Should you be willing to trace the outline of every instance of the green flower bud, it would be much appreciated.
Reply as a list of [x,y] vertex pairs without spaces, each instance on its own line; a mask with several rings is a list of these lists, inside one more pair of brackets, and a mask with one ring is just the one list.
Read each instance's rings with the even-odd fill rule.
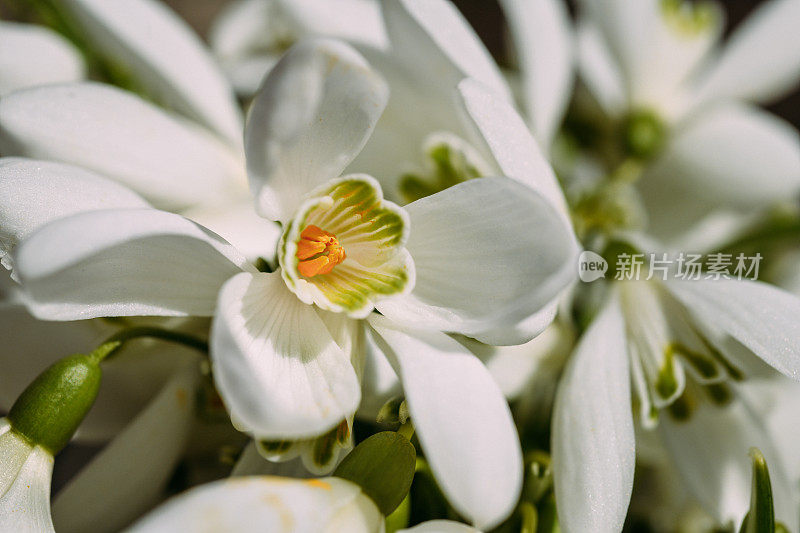
[[639,159],[650,159],[656,155],[663,146],[666,136],[666,128],[657,113],[647,110],[633,111],[625,121],[623,127],[623,144],[627,153]]
[[41,446],[54,455],[58,453],[70,440],[94,402],[99,389],[101,378],[101,371],[97,357],[79,354],[64,358],[48,368],[35,379],[18,398],[8,415],[8,420],[15,431],[29,440],[32,444]]

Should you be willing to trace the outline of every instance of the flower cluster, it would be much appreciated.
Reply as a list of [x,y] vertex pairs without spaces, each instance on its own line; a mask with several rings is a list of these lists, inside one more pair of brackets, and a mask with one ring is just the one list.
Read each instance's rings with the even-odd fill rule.
[[[515,531],[616,532],[640,522],[655,531],[797,531],[800,526],[800,459],[795,442],[800,373],[800,137],[794,127],[758,106],[791,91],[800,82],[800,0],[766,0],[723,41],[724,9],[712,0],[580,0],[574,17],[563,0],[500,0],[514,50],[513,69],[501,69],[452,0],[234,0],[224,5],[204,44],[186,22],[159,0],[37,0],[13,3],[18,22],[0,22],[0,310],[4,349],[0,355],[0,517],[3,531],[405,531],[426,532]],[[49,500],[54,457],[68,445],[100,450]]]

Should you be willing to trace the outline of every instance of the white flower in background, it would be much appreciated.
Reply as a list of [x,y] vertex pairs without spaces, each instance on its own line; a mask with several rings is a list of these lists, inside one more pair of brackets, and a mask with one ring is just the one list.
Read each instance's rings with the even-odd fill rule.
[[212,25],[209,36],[210,46],[237,93],[244,97],[250,97],[255,94],[264,77],[290,47],[302,38],[310,36],[323,36],[340,38],[353,43],[363,43],[379,47],[384,46],[386,39],[379,11],[379,3],[375,0],[338,0],[333,2],[324,0],[237,0],[225,6]]
[[571,95],[574,78],[574,39],[566,3],[561,0],[500,0],[504,12],[516,54],[518,66],[522,75],[523,88],[522,93],[523,107],[530,122],[532,131],[545,152],[549,152],[552,141],[559,127]]
[[608,115],[627,122],[630,134],[643,142],[640,155],[652,159],[639,183],[650,221],[648,231],[662,238],[672,238],[690,229],[697,221],[716,210],[753,211],[796,196],[800,190],[800,137],[788,123],[756,107],[751,103],[769,103],[793,88],[800,79],[800,37],[793,24],[800,16],[800,0],[772,0],[761,5],[738,27],[721,47],[718,42],[723,28],[723,11],[716,2],[693,3],[676,0],[645,0],[634,4],[616,0],[584,0],[578,38],[580,71],[588,88]]
[[51,30],[35,25],[0,21],[0,96],[28,87],[43,84],[78,81],[84,79],[86,68],[81,54],[70,42]]
[[[442,331],[469,335],[501,330],[539,311],[572,281],[576,246],[564,216],[548,197],[509,178],[474,179],[402,208],[383,200],[378,183],[363,174],[337,178],[366,142],[386,103],[386,86],[350,48],[331,41],[311,41],[294,47],[270,74],[251,108],[245,138],[251,182],[259,212],[285,223],[279,254],[280,272],[258,273],[239,252],[210,232],[174,214],[146,209],[106,210],[67,217],[41,228],[19,246],[15,257],[32,312],[40,318],[64,320],[102,316],[175,315],[214,316],[212,352],[216,381],[235,422],[264,439],[301,439],[321,435],[352,415],[359,403],[363,335],[371,336],[399,373],[414,424],[433,471],[454,506],[477,524],[491,526],[502,520],[515,505],[521,481],[521,460],[518,441],[506,402],[482,363]],[[485,121],[493,107],[490,93],[477,93],[484,108],[471,111]],[[529,181],[538,179],[529,174],[547,166],[541,162],[526,168]],[[517,159],[506,151],[504,161],[528,161],[529,153]],[[383,314],[360,322],[374,306]]]
[[[731,280],[615,282],[605,305],[579,343],[562,379],[554,410],[553,435],[554,481],[561,525],[568,531],[616,531],[622,527],[632,489],[635,453],[633,413],[637,413],[646,429],[658,424],[658,432],[690,491],[720,523],[739,519],[749,500],[749,464],[744,454],[752,446],[760,447],[773,465],[783,462],[763,424],[737,391],[737,380],[772,373],[771,367],[796,380],[800,377],[800,332],[795,318],[800,312],[800,299],[763,283]],[[796,500],[783,468],[772,468],[777,517],[792,528],[796,528]],[[632,382],[636,395],[629,392]]]
[[[270,476],[250,476],[219,481],[198,487],[174,498],[147,515],[126,531],[133,533],[175,531],[200,532],[212,527],[223,531],[248,530],[256,524],[265,531],[291,531],[297,533],[339,532],[344,531],[355,533],[382,533],[385,529],[384,518],[373,501],[355,483],[335,477],[303,480]],[[447,520],[437,520],[420,524],[414,528],[400,530],[424,533],[481,533],[467,525]]]
[[0,530],[25,533],[54,532],[50,511],[50,487],[53,464],[53,455],[41,446],[31,444],[13,429],[6,418],[1,418],[0,423],[0,496]]

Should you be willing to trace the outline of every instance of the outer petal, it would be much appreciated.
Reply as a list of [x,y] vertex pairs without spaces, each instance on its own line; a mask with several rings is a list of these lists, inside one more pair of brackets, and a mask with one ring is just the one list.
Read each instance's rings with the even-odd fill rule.
[[777,520],[784,522],[791,531],[798,528],[797,505],[792,501],[796,496],[796,483],[788,480],[782,458],[775,450],[770,434],[761,421],[743,401],[739,400],[725,407],[719,407],[707,402],[700,402],[689,421],[680,423],[663,416],[659,426],[659,432],[676,466],[689,490],[720,523],[729,521],[738,522],[749,505],[751,485],[751,463],[746,455],[750,447],[758,447],[766,457],[769,468]]
[[627,94],[619,67],[608,48],[607,44],[597,26],[587,21],[579,21],[576,31],[577,60],[580,77],[606,114],[612,116],[618,116],[625,110]]
[[146,202],[133,192],[109,180],[77,167],[62,164],[18,158],[0,158],[0,197],[5,199],[0,206],[0,262],[8,268],[12,267],[9,254],[17,243],[37,228],[53,220],[79,212],[100,209],[123,208],[143,208],[148,206]]
[[488,371],[478,359],[456,341],[442,333],[400,330],[385,318],[374,316],[368,320],[380,337],[379,342],[400,376],[411,416],[423,449],[437,480],[453,506],[478,527],[488,529],[497,525],[509,515],[517,503],[522,481],[522,461],[518,437],[505,398]]
[[553,170],[526,126],[513,107],[488,91],[479,81],[468,79],[459,83],[458,90],[469,122],[477,131],[480,145],[486,147],[498,165],[503,175],[517,180],[533,189],[549,201],[554,208],[558,210],[567,224],[571,227],[565,200]]
[[291,531],[299,533],[334,533],[338,531],[357,533],[377,533],[383,530],[383,518],[375,505],[355,484],[340,478],[305,480],[264,476],[260,477],[242,477],[215,482],[195,488],[169,501],[136,523],[129,531],[135,533],[174,531],[199,532],[208,530],[210,523],[222,531],[250,530],[257,524],[258,529],[265,531]]
[[0,480],[0,530],[24,533],[49,533],[54,532],[49,503],[51,478],[53,466],[53,456],[40,447],[32,447],[25,440],[10,429],[10,423],[3,417],[0,421],[0,472],[4,473]]
[[630,383],[624,321],[615,296],[604,308],[581,340],[561,379],[553,413],[552,442],[555,491],[560,522],[565,531],[617,532],[622,530],[632,490],[635,459],[635,444],[631,406]]
[[105,316],[157,315],[162,316],[211,316],[217,293],[227,279],[244,268],[254,270],[236,250],[218,236],[178,215],[149,209],[95,211],[79,214],[50,223],[34,233],[16,249],[15,260],[22,282],[27,292],[26,304],[36,317],[52,320],[72,320]]
[[424,533],[480,533],[480,531],[465,524],[449,520],[432,520],[430,521],[424,522],[412,528],[399,530],[399,533],[407,532]]
[[56,33],[41,26],[8,22],[0,22],[0,96],[4,95],[16,90],[32,86],[52,83],[77,81],[85,77],[85,66],[79,51],[68,41]]
[[407,246],[417,268],[417,281],[411,293],[377,302],[377,309],[391,319],[412,327],[470,334],[521,321],[546,306],[575,276],[574,260],[577,252],[569,229],[546,200],[525,186],[506,178],[482,178],[465,182],[406,206],[411,222],[411,234]]
[[800,298],[764,283],[745,280],[711,280],[681,281],[675,280],[665,285],[701,323],[706,322],[712,327],[722,331],[743,345],[775,369],[793,379],[800,380],[800,322],[796,321],[800,313]]
[[112,3],[105,0],[58,0],[59,4],[71,15],[84,31],[83,35],[91,44],[114,62],[125,66],[156,99],[213,129],[234,145],[240,145],[241,116],[231,90],[202,43],[185,22],[162,3],[151,0],[118,0]]
[[243,173],[240,157],[234,151],[205,130],[165,112],[128,92],[97,83],[81,83],[38,87],[18,92],[4,98],[0,105],[0,150],[3,154],[53,160],[79,165],[127,185],[144,196],[158,207],[179,208],[202,202],[218,201],[236,191]]
[[286,16],[304,35],[321,35],[338,38],[354,43],[359,43],[384,48],[389,44],[381,14],[378,0],[339,0],[335,2],[331,2],[324,0],[277,0]]
[[201,206],[184,211],[183,215],[220,235],[244,255],[249,261],[254,262],[259,258],[263,258],[271,264],[275,265],[277,245],[282,233],[281,225],[258,216],[253,207],[251,198],[223,205]]
[[487,85],[508,101],[512,100],[510,91],[496,64],[475,33],[454,5],[446,0],[383,0],[382,4],[385,22],[393,54],[411,69],[420,72],[421,77],[439,80],[439,84],[448,90],[465,77],[474,77]]
[[573,40],[566,5],[562,0],[501,0],[502,5],[514,40],[525,84],[525,103],[536,137],[547,150],[561,121],[571,94],[573,79]]
[[698,102],[716,98],[744,98],[761,102],[773,100],[795,87],[800,79],[800,32],[796,32],[796,23],[800,18],[800,2],[796,0],[772,0],[764,3],[735,30],[717,59],[697,81],[694,95]]
[[675,212],[665,206],[672,205],[663,198],[672,198],[684,205],[687,212],[708,213],[709,204],[725,208],[753,209],[762,208],[794,196],[800,193],[800,137],[795,129],[777,117],[752,107],[739,104],[727,104],[705,112],[677,132],[661,156],[642,179],[641,186],[652,226],[657,229],[665,219],[675,218]]
[[360,386],[348,353],[340,348],[313,306],[301,303],[286,287],[279,272],[269,274],[240,274],[228,281],[221,291],[212,332],[212,357],[216,379],[221,394],[235,421],[257,437],[268,439],[300,438],[320,435],[354,413],[360,400]]
[[291,49],[269,74],[250,108],[245,133],[248,173],[260,214],[273,220],[288,220],[305,195],[329,179],[338,177],[366,143],[388,99],[388,91],[384,82],[371,70],[362,57],[346,45],[335,41],[314,39],[302,42]]
[[59,532],[114,532],[127,525],[158,502],[184,450],[192,426],[195,389],[199,379],[197,358],[191,358],[162,389],[146,409],[72,480],[58,494],[53,505],[53,516]]

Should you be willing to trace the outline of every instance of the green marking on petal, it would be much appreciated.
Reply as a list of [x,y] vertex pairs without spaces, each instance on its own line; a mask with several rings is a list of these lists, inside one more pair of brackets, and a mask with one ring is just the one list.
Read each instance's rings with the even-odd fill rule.
[[664,363],[659,371],[655,384],[655,388],[660,397],[666,400],[670,398],[678,392],[678,382],[675,373],[675,364],[672,344],[665,349],[664,358]]
[[719,15],[717,6],[710,2],[688,2],[684,0],[661,0],[661,11],[668,25],[675,31],[682,35],[689,37],[695,37],[714,28],[719,22]]
[[281,242],[279,258],[283,276],[289,288],[307,303],[313,303],[324,309],[337,312],[346,312],[356,318],[364,317],[372,310],[377,299],[410,290],[414,280],[414,264],[405,248],[409,230],[408,216],[402,208],[383,199],[382,192],[377,182],[369,176],[353,175],[332,181],[311,194],[292,221],[288,223]]
[[436,134],[427,140],[424,154],[426,170],[420,174],[408,173],[400,177],[399,188],[404,199],[409,203],[431,195],[468,180],[481,177],[487,174],[486,165],[470,145],[458,137],[447,134]]

